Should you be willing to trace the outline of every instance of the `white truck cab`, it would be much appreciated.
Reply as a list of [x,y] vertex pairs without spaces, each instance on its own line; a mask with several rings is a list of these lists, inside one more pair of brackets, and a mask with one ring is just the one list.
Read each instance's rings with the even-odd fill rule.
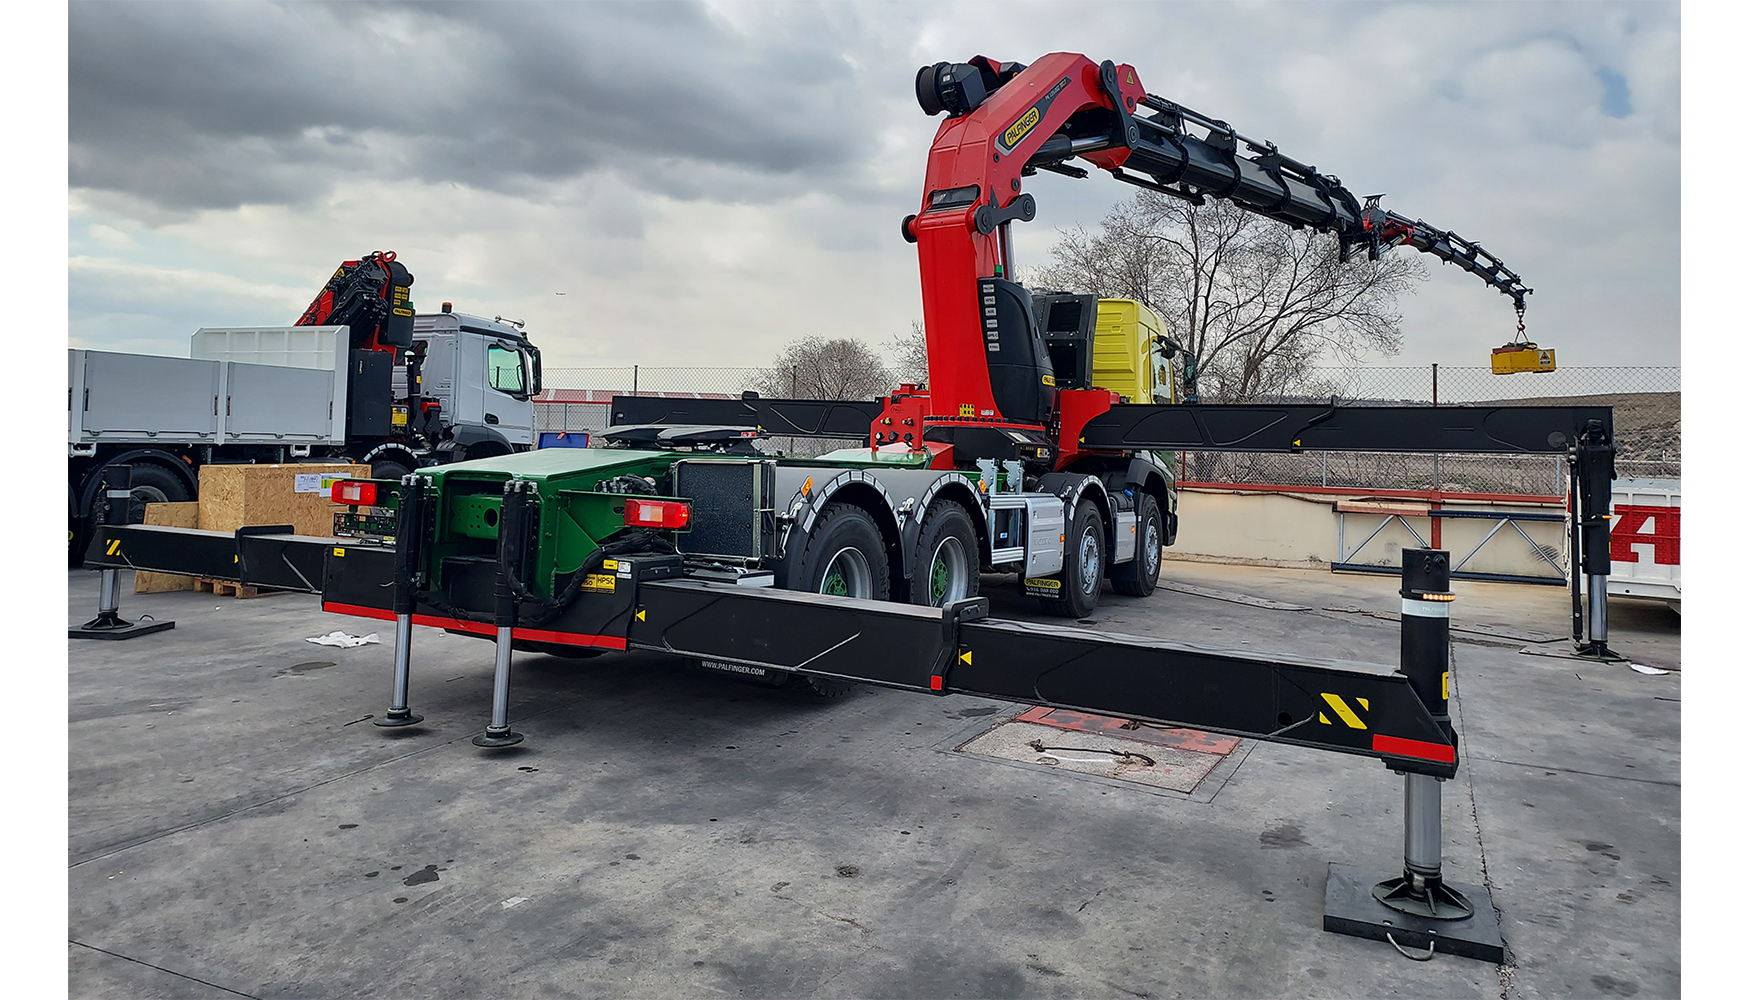
[[[531,448],[535,440],[533,397],[540,389],[540,352],[515,324],[447,310],[415,316],[413,339],[425,347],[421,376],[422,394],[438,402],[449,436],[438,448],[459,460]],[[405,397],[406,367],[396,369],[395,395]]]

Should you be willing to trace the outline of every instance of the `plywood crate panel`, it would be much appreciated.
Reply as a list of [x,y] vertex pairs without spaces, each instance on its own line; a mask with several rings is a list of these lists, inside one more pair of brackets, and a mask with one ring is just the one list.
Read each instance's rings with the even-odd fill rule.
[[[143,523],[149,525],[185,528],[197,528],[199,504],[195,502],[149,503],[145,505]],[[141,570],[134,573],[134,593],[138,594],[180,591],[195,589],[195,577],[158,573]]]
[[301,463],[293,464],[205,465],[200,468],[199,529],[231,532],[242,526],[291,524],[296,534],[328,537],[333,535],[333,516],[338,508],[319,487],[322,476],[369,478],[370,466],[345,463]]

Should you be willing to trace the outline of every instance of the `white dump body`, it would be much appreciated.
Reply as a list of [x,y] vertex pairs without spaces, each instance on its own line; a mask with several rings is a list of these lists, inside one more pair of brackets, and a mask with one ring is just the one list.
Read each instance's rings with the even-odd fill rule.
[[[345,327],[203,330],[196,334],[191,348],[197,356],[188,359],[84,350],[69,350],[69,445],[80,446],[113,443],[170,444],[206,444],[337,445],[345,443],[347,388]],[[256,363],[267,358],[292,364]],[[325,365],[313,363],[325,355]]]
[[1680,566],[1681,481],[1672,479],[1632,479],[1614,481],[1612,493],[1611,570],[1606,582],[1609,595],[1666,600],[1674,609],[1680,607],[1681,589]]

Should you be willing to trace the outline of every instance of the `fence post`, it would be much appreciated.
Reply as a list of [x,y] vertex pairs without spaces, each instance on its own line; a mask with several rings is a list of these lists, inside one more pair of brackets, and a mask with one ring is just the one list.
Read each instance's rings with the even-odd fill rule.
[[1439,403],[1438,390],[1438,363],[1432,363],[1431,367],[1432,373],[1432,405],[1438,407]]
[[792,377],[791,398],[797,398],[799,375],[799,366],[792,365]]
[[634,397],[638,396],[638,388],[639,366],[634,365],[633,368],[632,394]]

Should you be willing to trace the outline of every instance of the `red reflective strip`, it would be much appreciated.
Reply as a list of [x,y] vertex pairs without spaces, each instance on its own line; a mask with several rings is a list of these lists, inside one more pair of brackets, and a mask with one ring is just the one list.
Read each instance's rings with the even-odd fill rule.
[[[517,628],[512,631],[513,638],[624,650],[628,647],[626,639],[612,636],[560,632],[536,629]],[[490,624],[435,616],[415,614],[411,616],[411,621],[416,624],[486,635],[496,635],[496,627]],[[324,602],[322,608],[325,612],[345,614],[384,620],[394,620],[395,616],[391,611],[334,602]]]
[[513,637],[575,645],[602,647],[619,650],[627,649],[627,641],[623,638],[611,636],[576,633],[567,633],[535,629],[515,628],[513,632]]
[[1445,762],[1454,762],[1456,758],[1456,748],[1450,745],[1375,734],[1372,740],[1373,752]]
[[321,610],[331,613],[337,613],[386,620],[394,620],[395,616],[393,612],[383,609],[358,606],[334,602],[323,602]]
[[932,676],[930,679],[930,689],[939,691],[944,689],[944,678],[940,676]]
[[488,623],[470,621],[459,619],[415,614],[411,616],[412,623],[484,635],[496,635],[496,627]]

